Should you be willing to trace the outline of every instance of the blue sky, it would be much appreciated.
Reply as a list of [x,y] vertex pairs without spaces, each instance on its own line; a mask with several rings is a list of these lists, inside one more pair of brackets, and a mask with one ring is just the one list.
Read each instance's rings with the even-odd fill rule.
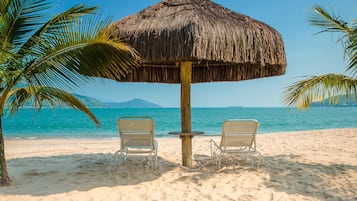
[[[346,65],[341,44],[336,42],[338,35],[329,33],[315,34],[321,30],[309,24],[308,19],[312,12],[314,6],[319,5],[341,17],[350,23],[357,18],[357,0],[351,0],[248,0],[213,0],[217,3],[239,13],[247,15],[255,19],[266,23],[275,28],[283,37],[288,64],[286,74],[281,76],[237,82],[220,82],[193,84],[191,90],[191,107],[218,107],[233,106],[256,107],[283,107],[283,92],[287,86],[307,75],[318,75],[328,73],[344,73]],[[121,83],[103,79],[99,79],[94,83],[75,92],[82,95],[89,96],[102,101],[121,102],[137,98],[143,99],[167,107],[180,107],[180,85],[176,84],[130,83]],[[57,0],[57,7],[62,10],[78,3],[87,3],[100,6],[100,13],[103,17],[110,16],[116,21],[124,17],[138,12],[161,0],[70,0]]]

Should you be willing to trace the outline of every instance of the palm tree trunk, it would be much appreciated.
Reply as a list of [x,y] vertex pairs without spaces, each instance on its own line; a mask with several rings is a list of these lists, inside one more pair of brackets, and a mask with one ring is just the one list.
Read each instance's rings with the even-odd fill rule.
[[7,168],[6,160],[5,155],[5,147],[3,134],[2,123],[2,116],[0,116],[0,172],[1,184],[2,186],[6,186],[10,184],[10,180],[8,175]]

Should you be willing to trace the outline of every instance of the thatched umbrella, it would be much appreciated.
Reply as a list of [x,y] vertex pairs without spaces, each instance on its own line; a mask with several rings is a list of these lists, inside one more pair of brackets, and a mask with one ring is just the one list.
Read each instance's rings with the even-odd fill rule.
[[142,60],[139,67],[117,81],[124,82],[148,82],[171,83],[181,83],[181,118],[182,162],[184,166],[192,167],[192,141],[190,95],[190,83],[225,81],[238,81],[264,77],[281,75],[285,73],[286,61],[283,42],[279,33],[268,25],[241,14],[236,13],[209,0],[163,0],[158,3],[133,15],[126,17],[114,23],[111,27],[115,35],[119,35],[141,55]]

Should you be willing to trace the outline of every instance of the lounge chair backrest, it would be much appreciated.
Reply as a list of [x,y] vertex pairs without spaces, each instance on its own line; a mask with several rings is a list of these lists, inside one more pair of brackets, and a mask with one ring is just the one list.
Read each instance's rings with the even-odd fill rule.
[[222,128],[222,132],[221,147],[240,147],[245,146],[251,148],[255,150],[255,138],[259,124],[257,120],[253,120],[247,119],[242,120],[236,119],[238,120],[226,120],[223,124]]
[[258,168],[261,160],[260,153],[256,151],[256,136],[259,125],[258,121],[254,119],[233,119],[224,121],[222,128],[222,135],[220,144],[219,146],[212,138],[210,142],[211,151],[211,155],[216,161],[217,168],[221,168],[222,157],[231,161],[240,161],[244,155],[247,160],[250,155],[252,166],[254,161],[253,158],[254,155],[258,155],[257,169]]
[[118,127],[121,140],[121,147],[138,146],[146,146],[153,147],[154,145],[154,122],[152,118],[150,117],[121,117],[118,121]]

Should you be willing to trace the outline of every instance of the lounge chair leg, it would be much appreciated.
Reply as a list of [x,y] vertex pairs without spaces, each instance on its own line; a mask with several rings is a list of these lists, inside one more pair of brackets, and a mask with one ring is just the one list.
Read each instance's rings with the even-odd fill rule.
[[218,158],[217,169],[220,169],[221,167],[221,156],[218,156]]
[[258,160],[257,163],[257,170],[260,166],[261,160],[261,155],[262,154],[258,153],[259,155],[257,159]]
[[117,162],[117,158],[115,154],[113,157],[112,167],[115,168],[117,165],[116,166]]
[[156,154],[155,159],[155,169],[158,169],[158,156]]
[[152,166],[155,171],[158,167],[157,158],[154,156],[152,160]]
[[113,163],[114,169],[116,168],[123,162],[124,158],[124,154],[122,150],[118,150],[116,153],[115,151]]

